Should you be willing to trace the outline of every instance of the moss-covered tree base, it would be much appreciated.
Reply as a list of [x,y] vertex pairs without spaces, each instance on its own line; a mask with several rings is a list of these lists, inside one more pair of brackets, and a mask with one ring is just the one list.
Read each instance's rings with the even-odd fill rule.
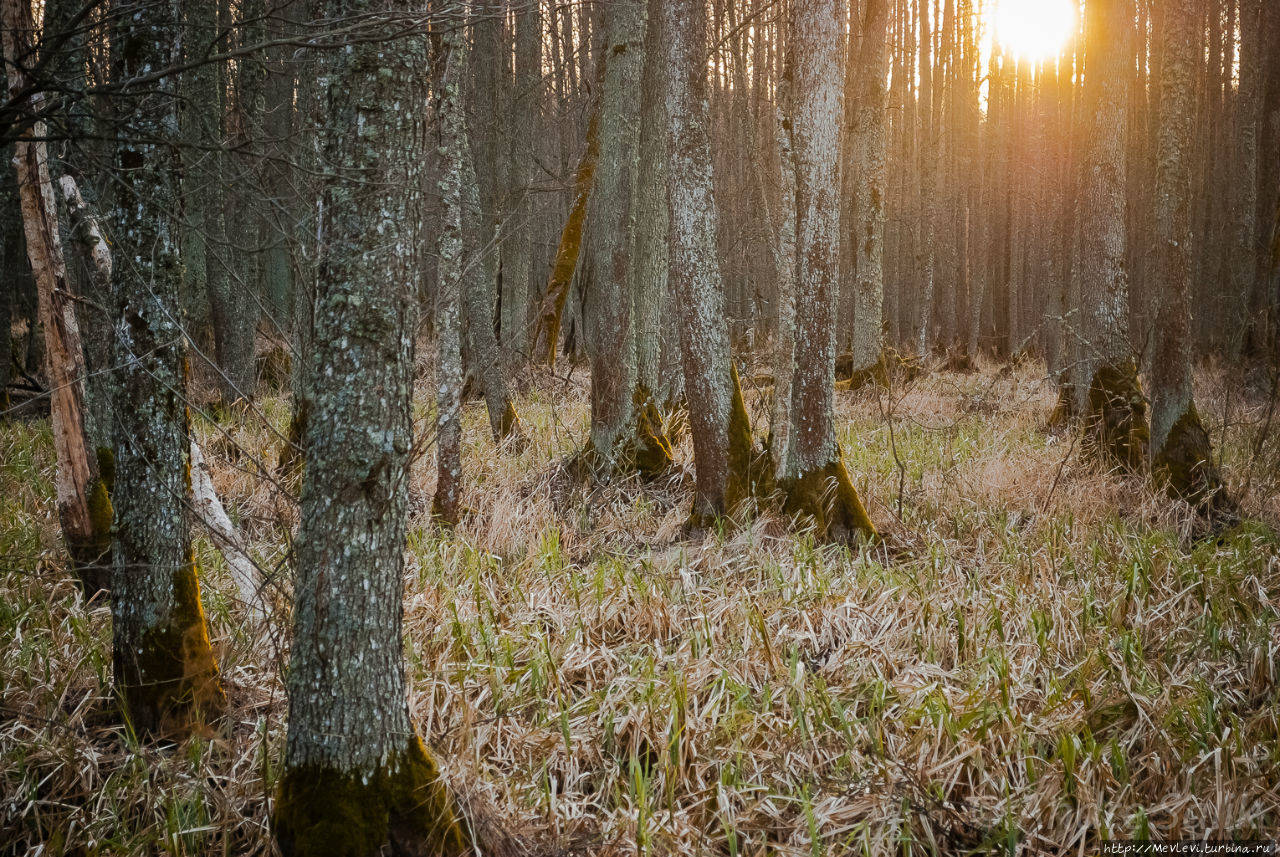
[[852,353],[845,352],[837,357],[835,390],[840,391],[854,391],[870,386],[888,388],[894,381],[907,382],[913,380],[921,374],[923,367],[918,358],[912,355],[905,355],[891,348],[885,348],[878,359],[872,366],[855,367]]
[[810,521],[821,538],[827,542],[853,544],[860,540],[875,541],[880,537],[868,515],[852,483],[842,458],[838,458],[824,467],[806,472],[796,478],[785,480],[781,486],[784,511],[796,519]]
[[123,651],[117,645],[114,662],[116,688],[129,723],[137,734],[153,737],[183,737],[198,725],[216,718],[225,709],[226,699],[207,629],[207,624],[200,600],[198,580],[194,558],[189,555],[189,564],[172,575],[174,605],[169,616],[155,626],[143,628],[136,644]]
[[511,400],[507,399],[504,405],[503,413],[499,422],[496,439],[500,441],[511,440],[519,444],[523,436],[523,426]]
[[1058,391],[1058,398],[1048,418],[1048,428],[1063,428],[1071,424],[1078,415],[1078,410],[1074,388],[1070,383],[1064,381],[1059,384]]
[[274,834],[285,857],[372,857],[387,854],[397,857],[451,857],[473,853],[468,829],[460,822],[434,762],[419,739],[413,735],[404,750],[395,754],[373,775],[343,772],[313,765],[288,768],[281,779],[273,821]]
[[1137,472],[1145,466],[1150,444],[1150,432],[1147,413],[1147,402],[1142,390],[1134,361],[1130,360],[1118,364],[1106,365],[1098,369],[1094,376],[1088,393],[1085,423],[1086,451],[1109,467],[1116,467],[1128,472]]
[[707,496],[700,488],[696,493],[692,510],[685,527],[687,531],[695,532],[711,528],[719,518],[732,514],[749,498],[766,496],[773,492],[772,471],[767,451],[756,450],[738,372],[735,365],[731,365],[731,404],[729,417],[727,445],[727,470],[722,498],[718,500]]
[[1153,460],[1154,475],[1172,496],[1192,504],[1200,513],[1221,523],[1235,520],[1238,516],[1238,508],[1228,494],[1220,473],[1213,461],[1211,442],[1195,407],[1192,403],[1183,415],[1174,423],[1162,447],[1156,451]]

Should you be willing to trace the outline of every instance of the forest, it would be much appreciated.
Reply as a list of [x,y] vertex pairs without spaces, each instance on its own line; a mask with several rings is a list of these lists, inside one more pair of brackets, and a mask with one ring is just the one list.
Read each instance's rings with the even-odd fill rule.
[[1275,0],[0,0],[5,91],[0,101],[0,855],[280,855],[284,857],[1111,854],[1123,843],[1201,843],[1180,853],[1274,853],[1280,825],[1280,9]]

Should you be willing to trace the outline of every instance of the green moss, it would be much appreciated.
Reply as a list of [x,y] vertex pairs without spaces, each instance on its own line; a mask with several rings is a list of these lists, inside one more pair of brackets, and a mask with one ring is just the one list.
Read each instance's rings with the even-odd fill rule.
[[1086,450],[1109,466],[1118,467],[1128,472],[1137,472],[1145,466],[1150,442],[1150,432],[1147,414],[1147,403],[1138,378],[1136,363],[1132,359],[1120,363],[1105,365],[1097,370],[1090,386],[1085,421],[1087,443]]
[[461,855],[471,853],[473,847],[467,830],[459,821],[433,759],[415,734],[403,751],[392,755],[383,768],[371,774],[349,773],[312,765],[286,769],[280,784],[272,825],[284,857],[369,857],[386,853],[408,857],[423,855]]
[[88,498],[91,528],[91,534],[87,539],[75,540],[68,539],[68,549],[73,569],[82,586],[86,598],[91,598],[96,594],[110,589],[113,510],[105,482],[102,478],[96,478],[90,483]]
[[767,486],[760,484],[771,472],[767,456],[757,452],[754,446],[749,416],[746,409],[739,376],[736,365],[731,364],[730,369],[732,387],[731,394],[731,405],[728,430],[728,470],[725,495],[725,512],[732,514],[743,501],[753,496],[760,496],[768,492]]
[[850,479],[842,457],[838,455],[836,459],[824,467],[807,472],[794,479],[786,480],[781,487],[784,495],[783,506],[785,512],[795,518],[806,519],[812,523],[821,538],[829,542],[851,544],[860,539],[875,541],[880,535],[868,515]]
[[116,652],[115,669],[117,687],[131,724],[138,734],[157,736],[186,735],[199,720],[215,717],[225,708],[226,700],[207,630],[207,622],[201,605],[197,569],[193,556],[188,550],[188,564],[172,573],[173,607],[157,626],[145,629],[135,652]]
[[510,437],[516,437],[520,436],[522,429],[520,420],[518,415],[511,400],[507,398],[504,408],[499,427],[498,440],[504,440]]
[[668,470],[673,461],[670,443],[665,434],[661,415],[651,393],[645,385],[638,385],[632,398],[635,416],[635,434],[631,456],[638,474],[647,479],[655,478]]
[[1211,442],[1193,402],[1174,424],[1161,448],[1156,452],[1153,462],[1154,474],[1172,496],[1189,502],[1202,514],[1217,519],[1234,519],[1237,515],[1237,507],[1226,491],[1222,478],[1213,460]]
[[98,474],[104,485],[109,496],[114,490],[116,475],[116,464],[114,452],[108,447],[97,447],[96,455]]

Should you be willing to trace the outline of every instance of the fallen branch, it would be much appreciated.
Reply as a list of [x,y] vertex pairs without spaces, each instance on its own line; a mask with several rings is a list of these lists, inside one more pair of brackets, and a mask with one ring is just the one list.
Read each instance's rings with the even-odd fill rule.
[[256,625],[266,619],[266,611],[262,602],[257,564],[248,554],[243,537],[236,531],[215,491],[198,444],[193,437],[190,444],[190,462],[192,499],[197,518],[208,532],[215,546],[223,554],[237,587],[239,599]]

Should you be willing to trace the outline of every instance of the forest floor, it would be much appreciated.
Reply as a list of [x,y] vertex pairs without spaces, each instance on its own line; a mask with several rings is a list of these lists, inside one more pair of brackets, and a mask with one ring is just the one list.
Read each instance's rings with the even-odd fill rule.
[[[466,409],[467,520],[452,534],[435,531],[427,515],[435,471],[429,448],[414,465],[405,603],[410,712],[460,800],[488,837],[544,854],[1086,853],[1105,837],[1275,836],[1280,819],[1280,430],[1258,442],[1268,407],[1266,379],[1211,364],[1197,374],[1199,402],[1247,521],[1219,539],[1204,539],[1194,516],[1135,477],[1103,473],[1082,458],[1074,434],[1045,427],[1055,399],[1040,364],[962,374],[935,371],[891,392],[837,393],[840,438],[851,474],[888,542],[869,551],[820,546],[769,509],[703,538],[683,535],[692,479],[688,439],[677,446],[682,467],[658,485],[629,480],[599,488],[573,482],[563,461],[586,442],[588,376],[529,381],[518,402],[528,443],[495,449],[479,402]],[[108,605],[82,601],[66,570],[53,501],[53,450],[46,422],[0,424],[0,854],[270,854],[269,803],[284,744],[288,534],[296,523],[296,476],[277,484],[271,474],[290,411],[286,397],[264,397],[253,411],[196,423],[218,489],[269,576],[270,626],[252,629],[219,554],[199,538],[205,601],[232,708],[222,725],[177,747],[143,747],[113,721]],[[763,426],[764,395],[748,386],[747,398]]]

